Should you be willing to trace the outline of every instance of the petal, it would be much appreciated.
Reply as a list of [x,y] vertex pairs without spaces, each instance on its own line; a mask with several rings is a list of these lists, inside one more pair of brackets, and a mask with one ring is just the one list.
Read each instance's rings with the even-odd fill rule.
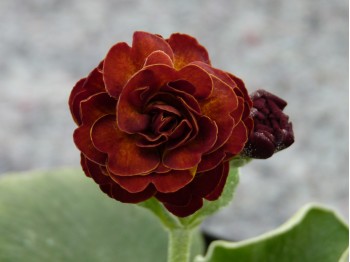
[[92,161],[97,163],[100,164],[105,164],[107,159],[107,155],[104,153],[96,149],[92,142],[90,135],[91,130],[91,126],[83,125],[82,125],[75,130],[73,134],[73,139],[75,144],[80,151],[88,158]]
[[176,148],[172,150],[166,150],[163,155],[163,164],[168,167],[174,169],[180,170],[189,169],[194,167],[198,165],[201,160],[201,156],[209,150],[210,150],[215,143],[217,138],[217,127],[215,123],[207,117],[203,116],[198,121],[199,132],[195,138],[188,143],[182,146]]
[[212,149],[212,151],[216,150],[224,144],[230,136],[234,126],[235,122],[231,115],[231,113],[237,108],[238,104],[238,100],[236,96],[231,87],[227,85],[219,79],[213,76],[214,89],[212,95],[208,99],[201,101],[201,107],[203,114],[207,116],[217,124],[218,128],[218,138],[215,144]]
[[190,185],[189,185],[182,188],[175,192],[169,193],[165,193],[157,192],[155,196],[158,200],[165,204],[169,204],[178,206],[185,206],[189,204],[191,200],[192,196]]
[[153,186],[151,185],[144,190],[144,191],[136,193],[130,193],[118,185],[119,184],[114,183],[113,185],[112,183],[111,193],[112,197],[117,200],[124,203],[138,203],[146,200],[153,196],[155,194],[155,190]]
[[214,190],[214,191],[209,194],[210,195],[205,196],[205,199],[212,201],[217,200],[221,195],[223,190],[226,183],[227,178],[229,174],[229,163],[228,161],[223,164],[223,169],[221,178],[219,183]]
[[110,97],[107,93],[103,92],[99,93],[98,93],[91,96],[87,99],[81,102],[80,106],[81,106],[82,121],[84,125],[89,125],[91,126],[96,120],[105,115],[110,114],[115,114],[115,112],[116,100]]
[[102,69],[103,61],[102,61],[97,68],[94,69],[88,76],[85,83],[84,84],[84,89],[93,91],[93,93],[104,92],[106,92],[105,87],[105,85],[103,79]]
[[222,163],[215,168],[209,171],[197,174],[191,185],[193,195],[204,197],[214,191],[214,190],[218,185],[220,181],[223,174],[224,168],[224,164]]
[[136,176],[119,176],[115,175],[112,173],[110,173],[111,179],[121,186],[124,189],[131,193],[136,193],[144,191],[150,183],[151,181],[151,177],[150,175]]
[[152,52],[147,58],[144,66],[147,66],[157,64],[161,64],[173,67],[173,63],[171,58],[164,52],[160,50],[159,50]]
[[141,148],[136,145],[134,137],[119,130],[116,126],[115,117],[109,115],[101,118],[97,121],[92,128],[91,135],[93,143],[97,149],[108,154],[108,169],[113,173],[120,176],[127,176],[145,174],[150,172],[158,166],[160,161],[159,155],[157,150],[153,148]]
[[166,145],[167,150],[171,150],[176,148],[186,143],[189,139],[193,132],[192,126],[188,120],[187,119],[183,119],[180,123],[169,136],[168,135],[169,140]]
[[241,97],[237,97],[238,101],[238,105],[236,109],[231,113],[231,115],[233,118],[235,122],[235,124],[238,124],[239,122],[242,118],[245,104],[243,98]]
[[101,185],[99,186],[102,192],[106,194],[110,197],[113,198],[111,190],[112,190],[112,184],[104,184],[106,185]]
[[234,156],[240,153],[243,149],[248,139],[248,135],[247,130],[243,122],[241,120],[239,123],[234,129],[230,137],[226,143],[223,147],[226,153],[226,159]]
[[229,73],[227,73],[230,78],[237,84],[238,89],[242,92],[244,100],[248,103],[249,107],[253,106],[252,105],[252,102],[249,95],[244,83],[243,80]]
[[164,204],[165,207],[173,214],[179,217],[185,217],[190,215],[194,213],[198,210],[203,206],[203,202],[202,198],[197,197],[193,197],[187,206],[179,206],[168,204]]
[[111,174],[111,178],[123,188],[131,193],[135,193],[139,192],[144,191],[149,184],[153,183],[158,192],[167,193],[173,192],[177,191],[185,186],[193,180],[196,170],[192,169],[193,170],[172,170],[166,173],[159,174],[153,173],[148,175],[140,176],[127,176],[129,177],[122,176],[118,176]]
[[158,191],[164,193],[168,193],[175,192],[182,188],[188,184],[192,181],[194,177],[196,172],[196,168],[192,168],[194,169],[184,170],[172,170],[166,173],[160,174],[152,174],[152,182]]
[[88,173],[90,177],[92,177],[95,182],[100,185],[109,184],[112,182],[112,181],[105,171],[104,167],[101,166],[95,163],[84,157],[85,158],[82,157],[83,168],[84,172],[86,170]]
[[77,125],[81,124],[80,114],[79,107],[79,102],[76,102],[76,104],[74,107],[74,101],[77,95],[83,91],[84,91],[83,87],[84,81],[85,83],[86,78],[82,78],[76,83],[71,92],[68,103],[69,105],[70,111],[72,115],[73,119]]
[[86,156],[85,158],[84,154],[80,153],[80,163],[84,172],[87,177],[91,177],[91,176],[88,170],[86,163]]
[[95,162],[101,164],[105,164],[107,155],[101,152],[95,148],[91,140],[90,133],[91,128],[95,121],[101,117],[108,114],[114,114],[115,106],[115,101],[106,93],[98,93],[93,95],[86,100],[84,100],[81,104],[82,125],[77,128],[74,132],[73,137],[75,143],[79,150],[84,153],[86,157]]
[[171,170],[170,168],[164,166],[163,163],[160,163],[158,167],[154,170],[152,171],[155,173],[165,173]]
[[153,65],[137,73],[128,83],[124,88],[120,96],[117,106],[117,120],[118,126],[121,130],[130,134],[143,131],[147,128],[150,120],[149,116],[143,113],[144,106],[147,104],[147,101],[151,95],[155,94],[159,89],[163,85],[177,77],[177,72],[170,67],[163,65]]
[[212,92],[213,86],[212,80],[208,73],[203,69],[197,65],[191,64],[184,67],[179,71],[181,79],[185,80],[192,84],[195,88],[193,95],[195,97],[199,99],[203,99],[208,97]]
[[133,59],[136,65],[140,68],[144,65],[146,59],[149,55],[155,51],[159,50],[162,51],[169,56],[172,61],[173,59],[173,52],[171,48],[167,42],[161,37],[157,35],[139,31],[134,33],[133,38],[132,49],[132,53]]
[[212,169],[216,167],[224,160],[225,156],[226,156],[223,148],[222,147],[217,150],[208,154],[202,156],[201,162],[199,164],[197,170],[198,173],[211,170]]
[[[72,114],[75,119],[76,123],[80,125],[81,124],[81,120],[80,103],[92,95],[97,94],[95,93],[105,92],[104,85],[101,72],[99,67],[93,70],[85,80],[86,81],[81,80],[77,83],[76,88],[73,89],[72,98],[70,101],[71,106],[70,106]],[[77,91],[82,90],[79,92]]]
[[103,73],[103,77],[108,93],[112,96],[117,98],[121,92],[123,87],[132,75],[136,72],[138,68],[134,63],[131,56],[131,48],[125,43],[118,43],[112,47],[107,54],[104,63]]
[[212,67],[209,65],[205,63],[198,61],[192,63],[200,67],[206,71],[208,73],[213,76],[214,76],[219,79],[223,82],[228,85],[233,89],[237,87],[237,85],[235,81],[230,77],[228,73],[222,70]]
[[196,114],[200,114],[201,116],[201,110],[197,100],[190,94],[195,92],[195,87],[190,83],[184,80],[177,80],[179,81],[174,81],[167,84],[169,85],[161,87],[161,91],[167,92],[178,98],[182,103],[187,108],[192,112]]
[[168,40],[167,40],[171,47],[174,53],[174,62],[175,68],[179,69],[194,61],[201,61],[205,63],[210,65],[209,55],[206,49],[201,45],[200,45],[196,39],[188,35],[182,34],[176,33],[178,34],[172,34]]
[[155,135],[152,133],[139,133],[137,138],[135,138],[135,142],[137,146],[142,147],[156,147],[166,142],[168,139],[164,134],[156,135]]

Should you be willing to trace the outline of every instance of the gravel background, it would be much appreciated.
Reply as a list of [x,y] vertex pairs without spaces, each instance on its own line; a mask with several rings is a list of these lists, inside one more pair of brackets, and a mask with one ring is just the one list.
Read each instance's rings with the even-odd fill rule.
[[173,32],[181,32],[193,35],[207,48],[214,66],[231,72],[243,78],[250,92],[260,88],[268,89],[290,102],[287,109],[295,128],[296,143],[289,149],[266,161],[256,161],[241,170],[241,182],[233,204],[208,220],[204,226],[205,230],[222,237],[238,240],[264,232],[281,224],[302,205],[313,200],[335,207],[346,219],[348,212],[348,143],[348,46],[348,2],[344,0],[321,1],[303,0],[234,0],[185,0],[169,1],[153,0],[135,1],[129,0],[109,1],[82,0],[78,1],[58,0],[0,0],[0,105],[0,173],[33,169],[44,169],[65,166],[79,167],[79,154],[72,142],[71,136],[74,126],[68,111],[67,100],[71,89],[77,80],[86,75],[104,56],[113,43],[125,40],[130,43],[133,31],[143,30],[168,36]]

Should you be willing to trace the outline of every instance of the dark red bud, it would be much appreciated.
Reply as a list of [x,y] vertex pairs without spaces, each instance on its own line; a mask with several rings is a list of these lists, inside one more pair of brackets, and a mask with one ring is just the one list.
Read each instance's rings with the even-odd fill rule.
[[251,158],[264,159],[271,157],[274,153],[289,147],[294,141],[294,135],[292,125],[287,115],[283,113],[283,110],[287,104],[287,102],[280,98],[264,90],[258,90],[251,94],[251,99],[253,102],[253,106],[251,110],[251,115],[254,121],[254,128],[251,133],[248,141],[245,147],[243,154]]

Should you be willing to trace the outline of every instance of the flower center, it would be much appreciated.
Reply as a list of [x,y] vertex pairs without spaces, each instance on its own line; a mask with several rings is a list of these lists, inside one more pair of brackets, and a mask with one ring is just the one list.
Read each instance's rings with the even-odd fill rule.
[[174,131],[174,130],[178,125],[181,120],[181,115],[179,111],[175,108],[171,106],[165,104],[161,102],[157,102],[151,106],[150,115],[152,116],[151,118],[150,129],[154,134],[159,135],[161,134],[168,135]]

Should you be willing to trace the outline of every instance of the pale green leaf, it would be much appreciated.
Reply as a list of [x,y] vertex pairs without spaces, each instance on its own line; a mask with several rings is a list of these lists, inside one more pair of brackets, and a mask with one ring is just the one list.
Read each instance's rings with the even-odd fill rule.
[[[52,172],[37,172],[5,175],[0,178],[0,262],[40,262],[44,261],[57,262],[114,262],[118,261],[125,262],[158,262],[165,262],[167,255],[167,234],[157,219],[148,211],[135,205],[119,203],[105,195],[91,179],[85,177],[80,170],[59,170]],[[202,252],[202,241],[197,233],[194,243],[196,243],[192,253],[197,254]]]
[[225,261],[244,262],[326,262],[345,261],[347,256],[348,238],[348,226],[332,211],[323,207],[312,205],[308,205],[302,209],[296,214],[286,223],[276,230],[250,240],[239,242],[216,241],[212,243],[205,257],[198,256],[194,262],[221,262]]

